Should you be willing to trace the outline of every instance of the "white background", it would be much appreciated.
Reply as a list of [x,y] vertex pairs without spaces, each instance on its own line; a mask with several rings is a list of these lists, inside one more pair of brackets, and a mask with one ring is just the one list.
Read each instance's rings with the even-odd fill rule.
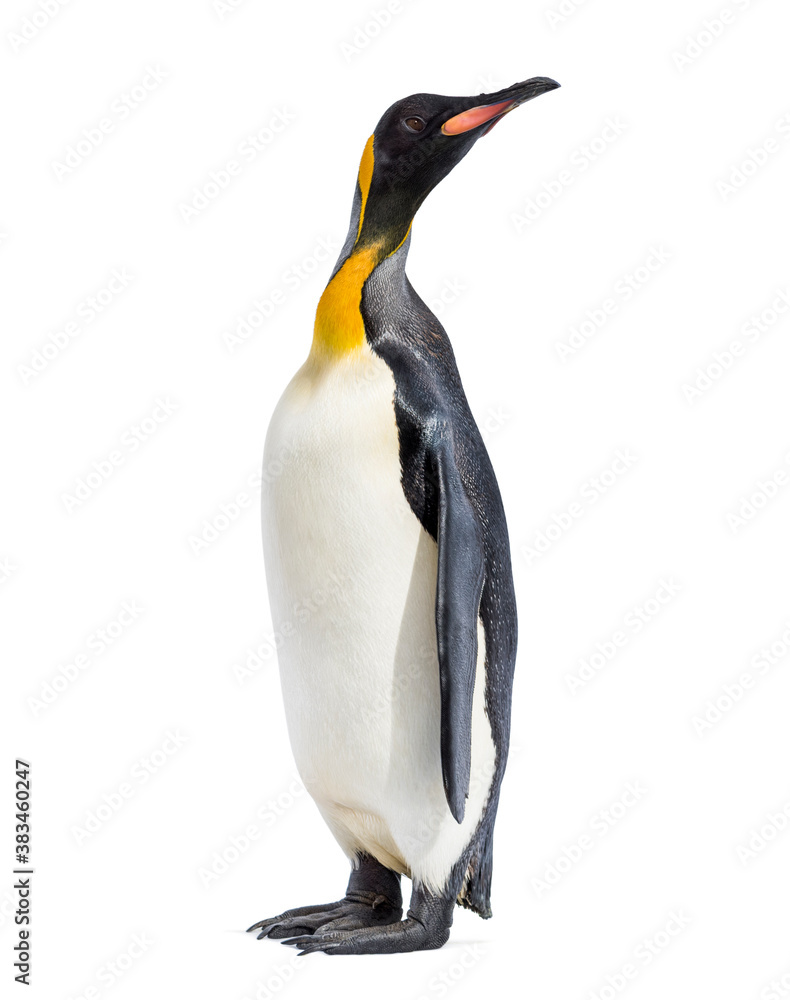
[[[539,998],[775,997],[790,993],[787,892],[790,869],[788,506],[790,502],[787,314],[770,311],[788,287],[788,12],[784,0],[711,0],[467,3],[433,0],[293,4],[72,0],[48,20],[33,0],[3,5],[2,312],[2,610],[9,681],[3,700],[2,983],[12,991],[13,758],[33,762],[33,997],[441,997],[510,989]],[[439,952],[390,957],[310,958],[242,932],[249,923],[290,906],[339,898],[348,878],[345,859],[297,782],[285,731],[264,581],[255,477],[271,407],[309,348],[315,305],[335,259],[313,260],[319,241],[342,244],[362,147],[384,109],[410,92],[478,94],[539,74],[563,85],[506,118],[431,196],[415,223],[408,275],[444,321],[504,492],[513,545],[521,624],[513,748],[498,820],[492,921],[457,910],[452,940]],[[187,222],[183,208],[234,158],[243,168]],[[270,315],[231,351],[224,337],[258,300]],[[578,686],[567,679],[618,631],[625,641]],[[601,323],[564,362],[556,349],[591,312]],[[106,118],[111,129],[66,172],[56,165]],[[123,268],[131,278],[90,322],[90,300]],[[76,505],[65,498],[115,451],[118,462]],[[239,145],[256,132],[270,139],[252,159],[240,159]],[[623,474],[606,476],[620,449],[637,458]],[[73,321],[67,346],[36,355]],[[529,557],[540,534],[559,522],[543,554]],[[753,517],[727,521],[754,494]],[[628,275],[647,278],[627,296]]]

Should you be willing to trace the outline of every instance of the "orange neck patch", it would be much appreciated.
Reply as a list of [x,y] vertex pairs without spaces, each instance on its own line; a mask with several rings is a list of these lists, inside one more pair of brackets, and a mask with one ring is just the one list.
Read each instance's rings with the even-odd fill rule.
[[380,246],[376,245],[353,252],[324,290],[318,305],[314,330],[313,347],[320,347],[333,353],[345,353],[361,346],[365,335],[363,319],[360,310],[362,287],[378,262]]
[[365,282],[378,264],[384,259],[397,251],[407,238],[411,225],[402,239],[394,249],[387,252],[385,240],[358,247],[374,169],[373,135],[364,148],[357,179],[361,195],[360,215],[357,233],[357,241],[351,253],[324,290],[317,307],[312,348],[313,352],[328,352],[335,355],[349,353],[362,346],[365,339],[364,323],[360,309],[362,290]]
[[[374,245],[359,250],[355,248],[325,289],[318,304],[314,329],[313,348],[322,348],[332,353],[344,353],[361,346],[364,341],[364,325],[360,309],[362,287],[379,260],[380,246]],[[360,214],[357,235],[357,241],[361,233],[374,167],[373,135],[367,142],[361,158],[358,179],[361,197]]]

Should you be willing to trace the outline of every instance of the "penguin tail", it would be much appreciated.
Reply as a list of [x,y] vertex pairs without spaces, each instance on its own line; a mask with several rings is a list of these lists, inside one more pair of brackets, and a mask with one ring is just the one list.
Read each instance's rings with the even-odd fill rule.
[[477,844],[466,868],[462,885],[456,900],[457,905],[472,910],[485,920],[492,916],[490,901],[492,870],[492,842],[493,830],[489,829]]

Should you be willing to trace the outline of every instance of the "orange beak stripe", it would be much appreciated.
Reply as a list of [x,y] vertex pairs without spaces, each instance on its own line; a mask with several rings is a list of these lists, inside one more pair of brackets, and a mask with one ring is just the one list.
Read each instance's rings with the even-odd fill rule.
[[514,101],[510,100],[486,106],[478,106],[453,117],[443,124],[441,129],[442,133],[449,135],[460,134],[487,122],[508,110],[514,105]]

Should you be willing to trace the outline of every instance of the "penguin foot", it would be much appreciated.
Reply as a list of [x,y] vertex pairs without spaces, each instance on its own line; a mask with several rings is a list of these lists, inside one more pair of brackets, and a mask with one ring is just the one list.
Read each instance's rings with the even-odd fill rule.
[[308,936],[293,937],[281,942],[285,945],[292,945],[301,949],[298,954],[303,955],[319,951],[332,955],[373,954],[405,952],[440,948],[449,939],[450,927],[445,927],[439,934],[420,923],[416,918],[409,917],[405,920],[380,927],[342,930],[325,928],[319,933]]
[[357,928],[340,926],[328,923],[310,935],[295,936],[281,942],[284,944],[299,947],[299,956],[319,951],[332,955],[373,954],[394,953],[436,949],[441,947],[449,938],[453,915],[454,900],[434,895],[418,885],[413,890],[411,904],[406,920],[392,921],[380,926]]
[[259,930],[258,939],[266,937],[277,939],[315,933],[320,928],[327,930],[347,930],[374,927],[400,921],[402,914],[402,907],[395,908],[384,896],[377,896],[368,901],[359,901],[346,898],[337,902],[295,908],[275,917],[263,920],[251,926],[248,931]]
[[358,867],[352,870],[346,895],[343,899],[331,903],[311,905],[288,910],[277,916],[259,921],[248,928],[248,932],[259,930],[258,938],[290,938],[300,935],[312,935],[320,929],[325,932],[345,932],[367,928],[376,928],[399,922],[402,916],[402,900],[399,875],[385,867],[369,855],[363,854],[357,858]]

